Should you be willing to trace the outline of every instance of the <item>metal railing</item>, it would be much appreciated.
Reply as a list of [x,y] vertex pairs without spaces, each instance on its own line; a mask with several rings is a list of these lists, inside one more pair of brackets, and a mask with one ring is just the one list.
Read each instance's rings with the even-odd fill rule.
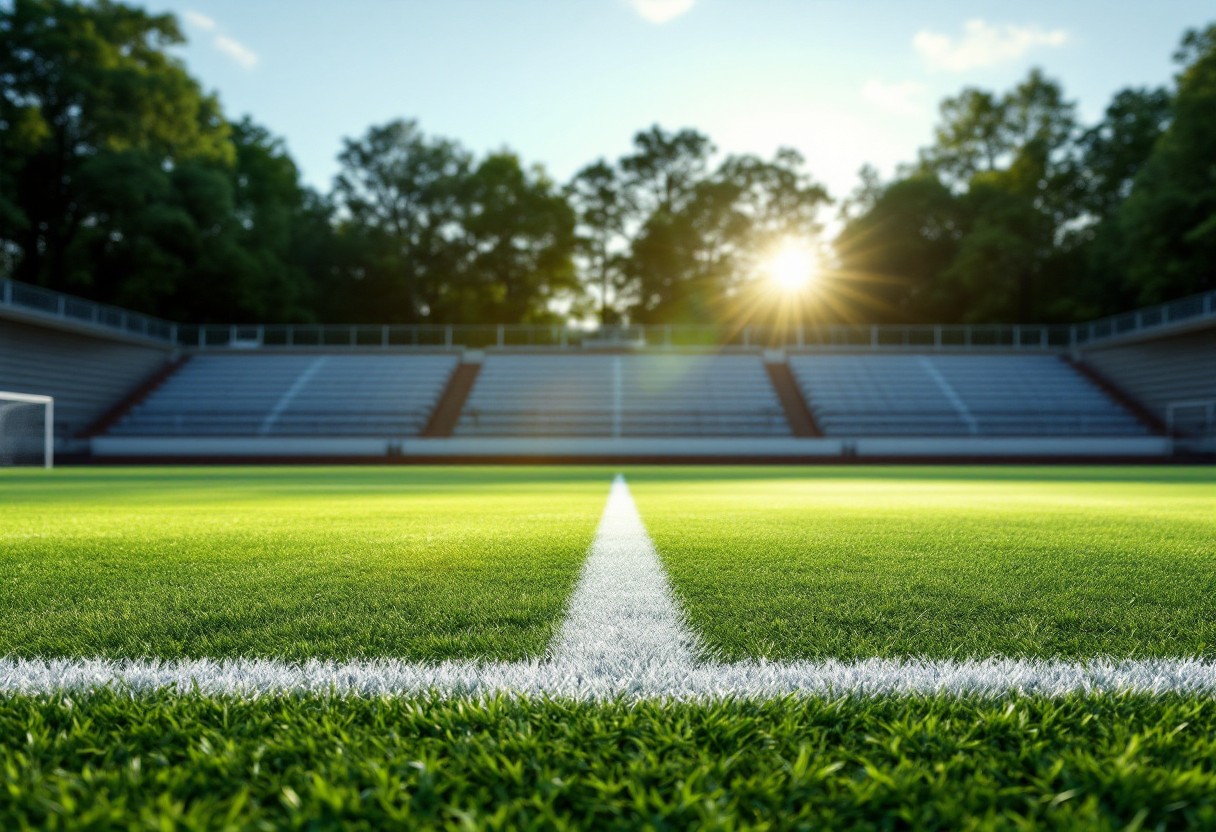
[[154,317],[83,299],[52,290],[0,277],[0,306],[80,324],[92,325],[99,328],[172,344],[177,342],[176,324]]
[[1173,301],[1112,316],[1073,326],[1077,330],[1076,343],[1083,344],[1128,335],[1179,323],[1216,317],[1216,289]]
[[516,350],[589,349],[621,347],[682,350],[786,348],[795,349],[883,350],[926,349],[957,350],[1007,349],[1037,351],[1065,349],[1074,344],[1074,328],[1066,325],[811,325],[783,328],[751,326],[729,331],[715,326],[677,325],[637,325],[588,329],[566,326],[503,325],[178,325],[178,344],[198,350],[265,349],[507,349]]
[[6,307],[193,349],[437,349],[547,349],[633,347],[652,349],[744,349],[773,348],[831,350],[991,350],[1050,351],[1063,350],[1189,321],[1216,318],[1216,290],[1119,315],[1074,325],[805,325],[780,328],[749,326],[734,329],[694,325],[646,325],[612,326],[595,329],[557,325],[337,325],[323,324],[227,325],[183,325],[8,279],[0,279],[0,308]]

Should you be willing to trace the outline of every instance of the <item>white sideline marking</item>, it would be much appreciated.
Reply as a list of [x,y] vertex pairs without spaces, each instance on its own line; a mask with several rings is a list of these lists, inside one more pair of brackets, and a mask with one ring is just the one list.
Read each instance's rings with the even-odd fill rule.
[[567,666],[560,662],[491,663],[453,662],[422,664],[390,660],[376,661],[286,663],[269,659],[195,660],[164,662],[149,660],[6,659],[0,660],[0,692],[33,694],[100,688],[113,685],[139,693],[176,686],[179,692],[247,695],[305,693],[375,696],[435,693],[448,696],[474,696],[504,692],[598,700],[618,698],[669,698],[701,700],[731,697],[768,698],[790,695],[970,695],[994,697],[1014,692],[1051,696],[1099,692],[1182,693],[1216,694],[1216,665],[1199,659],[1168,659],[1129,661],[1096,660],[1089,662],[1019,660],[937,661],[872,659],[854,662],[741,663],[690,668],[652,667],[618,677]]
[[623,478],[615,479],[586,564],[571,599],[569,611],[547,658],[513,663],[462,661],[419,663],[391,660],[285,662],[273,659],[185,660],[21,659],[0,657],[0,693],[53,693],[115,686],[135,693],[175,687],[179,692],[248,695],[304,693],[372,696],[434,693],[447,696],[477,696],[502,692],[594,700],[655,697],[703,700],[731,697],[766,698],[790,695],[971,695],[994,697],[1015,691],[1048,696],[1098,692],[1183,693],[1216,694],[1216,662],[1181,658],[1135,660],[1049,661],[1028,659],[807,661],[776,663],[757,661],[722,664],[698,662],[699,644],[687,627]]

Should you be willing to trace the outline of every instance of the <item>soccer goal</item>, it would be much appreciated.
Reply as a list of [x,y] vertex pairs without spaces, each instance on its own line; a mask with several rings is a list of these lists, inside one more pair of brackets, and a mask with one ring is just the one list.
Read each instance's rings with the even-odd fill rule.
[[46,468],[53,468],[54,442],[54,397],[0,391],[0,467],[23,465],[40,465]]

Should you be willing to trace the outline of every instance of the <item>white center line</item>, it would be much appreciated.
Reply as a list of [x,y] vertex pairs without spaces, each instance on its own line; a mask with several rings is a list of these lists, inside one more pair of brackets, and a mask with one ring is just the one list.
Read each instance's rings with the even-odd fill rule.
[[685,626],[657,554],[643,524],[624,478],[618,475],[612,485],[608,501],[580,579],[571,598],[567,616],[552,650],[553,661],[577,671],[597,675],[627,674],[641,668],[665,672],[691,671],[698,651],[695,639]]

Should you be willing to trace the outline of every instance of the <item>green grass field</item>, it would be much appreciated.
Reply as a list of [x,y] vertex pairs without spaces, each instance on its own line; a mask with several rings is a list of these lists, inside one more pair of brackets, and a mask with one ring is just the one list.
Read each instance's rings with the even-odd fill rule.
[[709,477],[681,470],[641,470],[629,478],[638,506],[691,618],[712,648],[731,658],[863,658],[873,656],[983,657],[996,655],[1057,658],[1211,655],[1216,652],[1216,478],[1210,468],[1005,468],[717,470]]
[[0,829],[142,830],[387,829],[954,829],[1183,830],[1216,826],[1216,702],[1163,697],[1083,697],[989,701],[931,698],[696,703],[578,703],[498,698],[478,703],[422,699],[341,700],[293,697],[240,700],[161,695],[136,699],[105,693],[71,699],[0,698]]
[[94,469],[0,473],[0,653],[21,656],[191,657],[274,656],[292,659],[390,656],[415,659],[462,657],[517,658],[544,652],[583,562],[609,488],[604,473],[574,469],[269,469]]
[[[0,655],[32,656],[349,658],[356,657],[512,659],[544,653],[587,552],[614,471],[602,468],[85,469],[3,473],[0,515]],[[640,468],[624,472],[686,612],[711,649],[728,658],[980,657],[993,655],[1072,658],[1210,655],[1216,643],[1216,478],[1208,468],[1075,469],[979,468],[864,469]]]
[[[576,702],[559,698],[398,696],[362,698],[298,693],[253,697],[111,691],[0,694],[0,829],[215,829],[539,828],[1188,829],[1216,826],[1216,699],[1209,695],[801,696],[770,700]],[[565,613],[617,470],[606,468],[266,468],[103,468],[0,472],[0,656],[40,658],[518,659],[545,654]],[[709,652],[719,658],[1018,657],[1061,659],[1212,656],[1216,634],[1216,468],[664,468],[623,471],[680,604]]]

